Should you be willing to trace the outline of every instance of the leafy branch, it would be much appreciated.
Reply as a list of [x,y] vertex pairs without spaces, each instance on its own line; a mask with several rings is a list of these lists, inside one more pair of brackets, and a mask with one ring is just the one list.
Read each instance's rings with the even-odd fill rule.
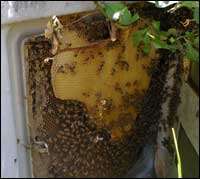
[[[156,49],[160,49],[160,48],[169,50],[174,51],[176,50],[176,46],[173,43],[169,44],[168,45],[167,41],[170,36],[171,35],[175,33],[175,29],[169,29],[168,32],[162,31],[160,31],[160,22],[158,21],[154,21],[151,26],[148,26],[150,27],[138,31],[133,34],[133,47],[139,47],[137,46],[141,45],[142,49],[145,54],[147,54],[149,53],[152,46]],[[174,41],[171,37],[171,41],[173,42]]]
[[94,1],[95,4],[98,10],[107,18],[111,21],[115,23],[119,28],[122,28],[127,26],[135,22],[139,19],[139,15],[137,14],[131,15],[131,13],[125,5],[119,2],[111,3],[107,3],[100,1],[102,2],[96,1]]
[[[188,31],[187,31],[183,34],[182,34],[174,28],[170,29],[167,31],[161,31],[160,28],[160,23],[161,22],[157,21],[152,23],[149,27],[138,31],[133,34],[133,47],[137,47],[140,46],[145,54],[149,53],[152,46],[156,49],[166,49],[171,51],[174,52],[178,50],[190,60],[196,62],[200,61],[199,60],[199,27],[196,32],[193,28],[192,32]],[[194,20],[192,19],[186,19],[186,23],[185,21],[183,24],[185,28],[191,21],[194,21],[198,24],[199,24],[199,5],[197,1],[181,1],[181,2],[177,4],[172,8],[168,12],[172,13],[176,10],[181,7],[186,7],[192,10],[193,10],[193,12]],[[155,6],[158,7],[158,4]]]
[[[160,28],[160,21],[154,21],[149,27],[136,31],[133,35],[133,47],[140,47],[145,54],[149,53],[152,47],[156,49],[165,49],[174,52],[178,50],[189,59],[192,61],[199,62],[199,28],[196,33],[194,29],[192,32],[186,31],[185,34],[182,34],[174,28],[172,28],[167,31],[162,31]],[[111,3],[106,3],[102,1],[94,1],[98,10],[108,19],[109,19],[111,23],[111,27],[115,26],[119,28],[125,28],[139,19],[139,16],[136,12],[133,16],[125,5],[119,2]],[[169,13],[173,13],[178,9],[182,7],[186,7],[192,10],[194,19],[187,19],[183,24],[184,27],[188,26],[191,21],[195,21],[199,25],[199,1],[180,1],[172,8],[168,10]],[[154,4],[159,8],[159,3]],[[115,28],[110,28],[113,29]]]

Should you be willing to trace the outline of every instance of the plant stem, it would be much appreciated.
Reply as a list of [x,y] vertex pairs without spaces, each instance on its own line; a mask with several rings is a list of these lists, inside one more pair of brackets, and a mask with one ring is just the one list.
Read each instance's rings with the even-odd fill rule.
[[104,16],[108,18],[108,17],[104,11],[104,9],[99,5],[98,1],[94,1],[95,4],[97,8]]
[[153,34],[148,33],[147,34],[150,38],[155,39],[155,36],[151,35]]
[[[111,21],[113,20],[109,18],[104,11],[104,10],[98,2],[99,1],[94,1],[95,4],[97,8],[100,12],[101,13],[108,19]],[[127,27],[125,26],[120,25],[119,23],[115,22],[115,26],[118,28],[123,29],[127,28],[128,26]]]
[[177,165],[178,169],[178,178],[182,178],[182,172],[181,161],[179,152],[177,140],[174,128],[172,128],[172,132],[175,146],[176,152],[178,163]]
[[181,36],[177,38],[176,41],[181,40],[179,39],[184,39],[186,41],[188,40],[183,36]]
[[115,23],[115,25],[117,28],[124,29],[128,28],[128,26],[123,26],[118,23]]

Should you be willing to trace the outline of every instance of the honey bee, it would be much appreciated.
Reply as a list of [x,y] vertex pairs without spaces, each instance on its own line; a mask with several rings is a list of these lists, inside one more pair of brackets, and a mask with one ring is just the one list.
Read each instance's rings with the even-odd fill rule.
[[89,97],[91,95],[89,93],[85,92],[84,92],[81,94],[85,97]]
[[98,74],[102,71],[104,64],[105,66],[105,61],[101,61],[100,64],[97,69],[97,74]]
[[133,82],[133,86],[137,86],[138,82],[138,80],[136,80]]
[[110,74],[113,75],[115,74],[116,70],[115,68],[112,68]]
[[129,83],[128,81],[125,85],[126,87],[130,87],[131,85],[130,81]]

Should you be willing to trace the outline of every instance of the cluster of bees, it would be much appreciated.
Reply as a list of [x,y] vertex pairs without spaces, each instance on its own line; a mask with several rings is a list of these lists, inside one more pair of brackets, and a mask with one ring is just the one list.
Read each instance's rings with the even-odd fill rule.
[[[38,129],[41,133],[40,140],[48,145],[48,149],[50,162],[48,168],[49,177],[119,177],[124,175],[133,162],[135,157],[134,143],[127,139],[120,141],[112,141],[110,134],[106,128],[98,128],[94,122],[90,118],[90,116],[84,104],[75,100],[63,100],[57,99],[54,95],[51,83],[50,73],[51,67],[51,63],[45,64],[45,62],[39,59],[46,53],[40,53],[42,54],[35,53],[38,49],[34,44],[29,50],[34,52],[31,55],[30,62],[29,75],[33,77],[39,71],[41,72],[43,80],[36,82],[45,88],[46,93],[46,97],[45,105],[41,106],[34,106],[33,102],[34,108],[42,107],[43,125]],[[36,96],[35,88],[38,85],[30,82],[30,91],[34,102]],[[50,47],[46,41],[39,50],[47,51]],[[107,109],[110,106],[103,106]],[[46,155],[45,153],[40,155]]]

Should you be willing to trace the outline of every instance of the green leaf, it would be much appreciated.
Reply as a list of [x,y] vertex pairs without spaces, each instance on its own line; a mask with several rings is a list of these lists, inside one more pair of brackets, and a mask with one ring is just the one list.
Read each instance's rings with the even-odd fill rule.
[[199,52],[193,48],[191,44],[190,43],[186,43],[186,55],[188,59],[192,61],[197,61],[195,62],[199,61]]
[[188,39],[192,38],[191,37],[191,32],[187,31],[185,33],[185,37]]
[[119,11],[123,9],[124,8],[125,8],[124,4],[123,4],[119,2],[109,3],[110,2],[104,4],[110,7],[115,11]]
[[199,48],[199,36],[195,38],[194,41],[194,46],[197,48]]
[[177,36],[178,33],[176,29],[175,28],[172,28],[168,29],[169,36],[170,35]]
[[112,20],[113,19],[113,15],[117,12],[123,11],[122,10],[126,7],[124,5],[118,2],[114,3],[106,3],[104,4],[104,8],[105,12],[110,19]]
[[[165,39],[167,39],[167,37],[171,36],[169,35],[177,36],[178,33],[176,29],[175,28],[172,28],[168,29],[168,31],[162,31],[156,32],[159,34],[160,38]],[[164,38],[162,38],[162,37],[163,37]]]
[[147,35],[149,30],[147,29],[142,29],[144,30],[140,30],[134,33],[133,36],[133,47],[137,47],[140,42],[142,42],[143,47],[142,48],[143,52],[146,54],[148,54],[150,52],[151,46],[151,40],[149,36]]
[[143,41],[144,45],[143,47],[143,51],[146,55],[147,54],[150,52],[151,45],[151,41],[150,37],[146,35],[145,37],[144,35]]
[[131,24],[137,20],[139,19],[139,16],[140,15],[136,14],[133,16],[132,17],[130,11],[126,8],[125,8],[121,11],[120,16],[119,23],[122,25],[127,25]]
[[[105,13],[109,19],[114,20],[119,20],[119,24],[122,25],[126,25],[124,26],[131,24],[137,20],[139,19],[139,15],[137,14],[136,13],[133,17],[127,7],[122,4],[118,2],[116,3],[105,3],[104,7]],[[118,13],[118,15],[119,19],[114,19],[113,16],[117,15],[115,14]]]
[[195,8],[194,11],[194,18],[197,24],[199,24],[199,8]]
[[143,41],[144,37],[147,36],[148,29],[142,29],[144,30],[135,31],[137,32],[133,33],[133,47],[137,47],[140,41]]
[[166,41],[161,41],[160,39],[156,38],[155,38],[152,43],[154,47],[154,48],[159,49],[165,49],[173,51],[175,51],[176,47],[175,45],[170,45],[165,42]]
[[170,37],[170,39],[169,40],[172,45],[175,41],[174,37]]
[[168,39],[166,38],[171,34],[167,31],[160,31],[159,33],[158,31],[160,38],[164,39]]
[[160,30],[160,22],[158,21],[154,21],[152,24],[153,28],[158,31]]
[[155,38],[153,42],[152,42],[154,47],[157,49],[164,48],[165,49],[169,49],[168,46],[168,44],[163,41],[160,40],[156,38],[156,40]]
[[137,14],[133,15],[131,19],[132,19],[132,22],[130,23],[133,23],[139,19],[139,15],[136,13]]
[[145,44],[143,48],[143,52],[146,54],[149,54],[151,47],[151,45],[149,44]]
[[199,7],[199,5],[198,1],[181,1],[181,3],[180,1],[181,5],[189,8],[194,8]]
[[121,11],[120,16],[119,23],[123,25],[127,25],[131,23],[131,15],[130,11],[126,8],[125,8]]

